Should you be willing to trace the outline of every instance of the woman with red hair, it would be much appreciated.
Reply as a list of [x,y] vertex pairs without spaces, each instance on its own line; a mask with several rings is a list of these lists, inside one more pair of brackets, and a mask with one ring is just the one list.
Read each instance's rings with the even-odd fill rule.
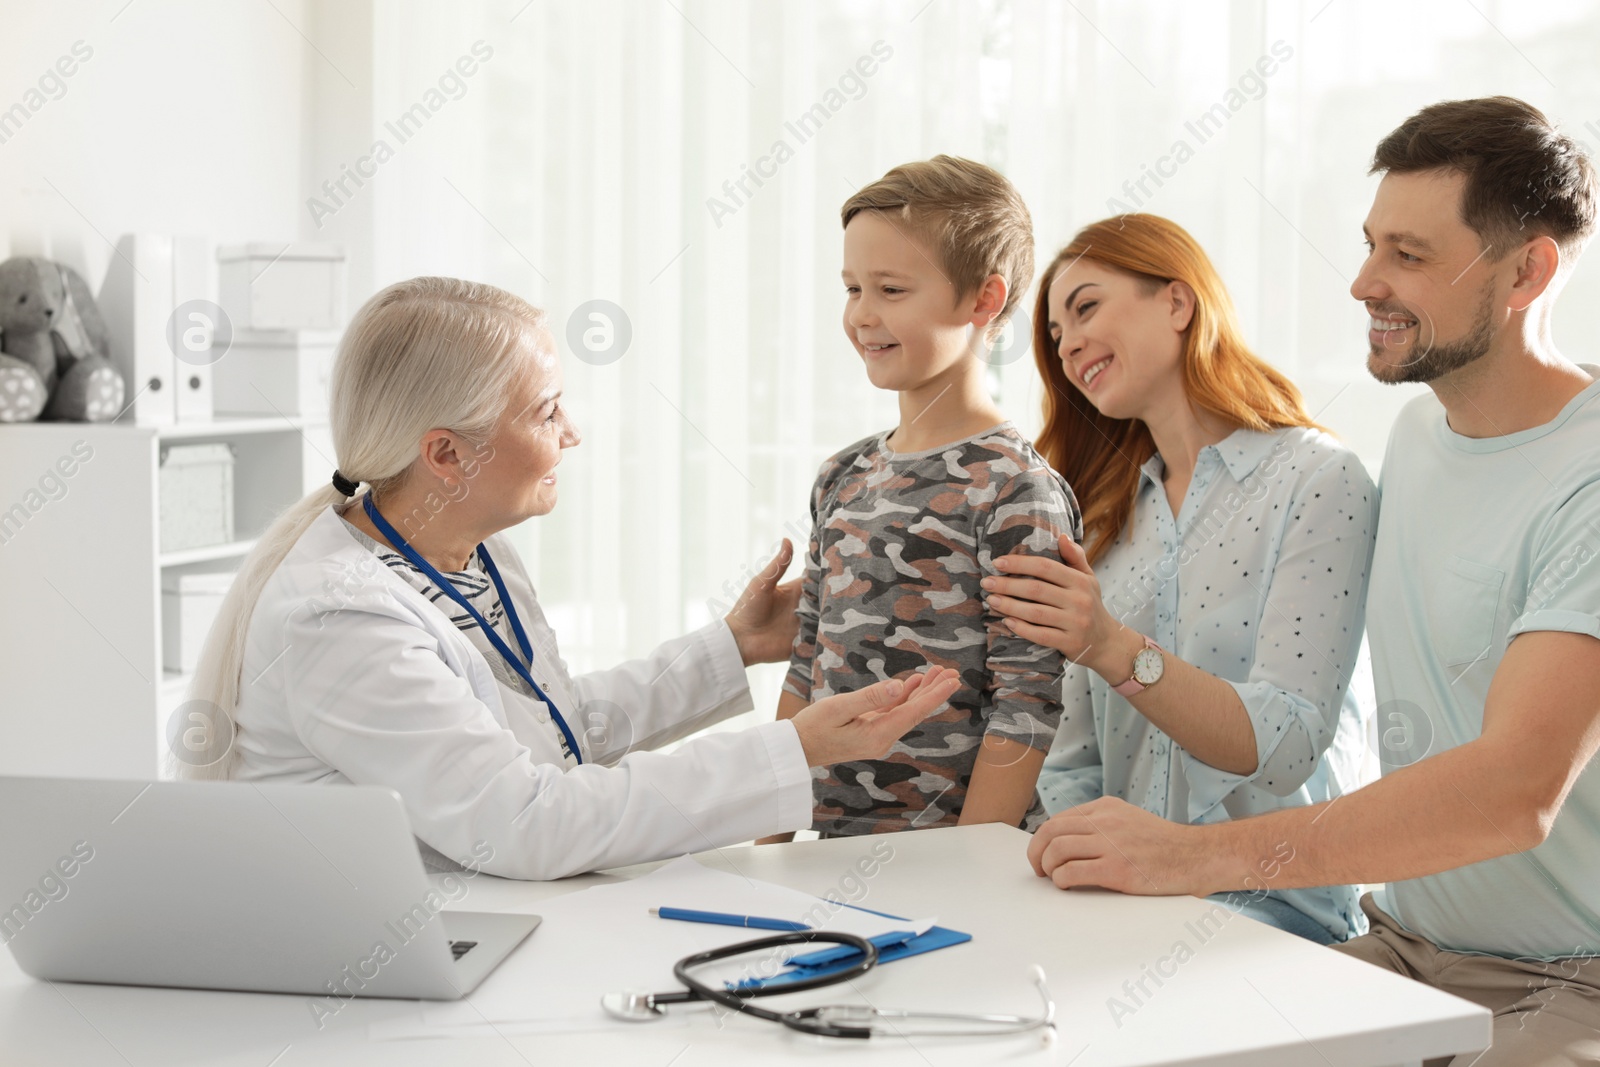
[[[1084,513],[1084,547],[1062,540],[1063,563],[1039,556],[1012,556],[996,562],[1013,576],[986,580],[990,602],[1016,633],[1066,654],[1063,720],[1038,786],[1052,816],[1102,796],[1115,796],[1179,823],[1212,822],[1328,800],[1361,785],[1368,712],[1349,690],[1360,644],[1378,494],[1358,458],[1312,422],[1293,383],[1247,349],[1221,277],[1192,236],[1168,219],[1134,213],[1101,221],[1082,230],[1043,273],[1033,322],[1036,360],[1047,387],[1039,450],[1072,485]],[[1343,940],[1365,929],[1352,886],[1278,890],[1271,883],[1290,849],[1245,893],[1223,894],[1221,904],[1322,943]]]

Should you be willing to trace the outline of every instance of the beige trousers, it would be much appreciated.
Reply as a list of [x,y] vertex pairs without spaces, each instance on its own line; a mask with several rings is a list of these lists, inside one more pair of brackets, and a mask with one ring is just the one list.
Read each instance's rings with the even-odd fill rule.
[[1486,1007],[1493,1013],[1493,1043],[1487,1051],[1426,1061],[1426,1067],[1570,1067],[1574,1065],[1600,1065],[1600,957],[1581,957],[1544,961],[1460,954],[1442,950],[1426,939],[1409,932],[1374,903],[1370,892],[1360,902],[1370,922],[1370,932],[1332,948]]

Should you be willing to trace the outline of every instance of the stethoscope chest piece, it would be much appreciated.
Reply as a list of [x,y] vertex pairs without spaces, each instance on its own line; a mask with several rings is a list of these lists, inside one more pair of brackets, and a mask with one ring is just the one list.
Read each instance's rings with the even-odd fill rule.
[[657,1021],[665,1016],[664,1010],[655,1003],[655,996],[648,993],[628,991],[608,993],[603,996],[601,1002],[602,1009],[609,1015],[620,1020],[635,1022]]

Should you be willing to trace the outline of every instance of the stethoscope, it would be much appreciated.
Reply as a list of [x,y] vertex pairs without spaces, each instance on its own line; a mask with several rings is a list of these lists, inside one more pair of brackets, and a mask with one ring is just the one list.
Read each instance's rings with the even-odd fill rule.
[[[771,1011],[750,1002],[753,998],[801,992],[855,979],[873,968],[879,960],[876,947],[862,937],[838,932],[809,930],[784,933],[727,946],[684,957],[673,965],[674,976],[685,986],[685,990],[653,994],[623,992],[606,994],[601,1001],[605,1013],[626,1021],[650,1021],[664,1017],[663,1004],[705,1001],[815,1036],[847,1038],[926,1036],[1000,1036],[1038,1030],[1054,1031],[1055,1005],[1049,993],[1043,969],[1035,966],[1031,972],[1044,1004],[1043,1014],[1033,1018],[1006,1014],[919,1012],[846,1005],[831,1005],[785,1012]],[[852,964],[820,975],[768,986],[742,984],[728,989],[707,985],[690,973],[692,968],[765,949],[815,942],[839,944],[861,953]],[[910,1031],[896,1022],[944,1024]]]
[[533,662],[533,650],[521,623],[514,604],[485,545],[479,544],[477,552],[498,593],[511,627],[528,665],[516,656],[499,635],[458,589],[420,555],[382,516],[373,503],[370,492],[362,496],[364,510],[376,528],[380,530],[396,550],[430,579],[437,588],[470,614],[495,648],[545,705],[566,741],[569,750],[578,764],[582,764],[583,759],[576,739],[554,702],[531,676],[530,669]]

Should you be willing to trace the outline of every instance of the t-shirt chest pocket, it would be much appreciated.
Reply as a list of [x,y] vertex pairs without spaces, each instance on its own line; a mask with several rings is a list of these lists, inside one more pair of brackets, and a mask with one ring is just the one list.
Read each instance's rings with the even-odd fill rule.
[[1452,554],[1445,556],[1427,598],[1427,608],[1434,649],[1444,666],[1459,666],[1472,663],[1488,654],[1495,639],[1495,627],[1505,573],[1499,569]]

